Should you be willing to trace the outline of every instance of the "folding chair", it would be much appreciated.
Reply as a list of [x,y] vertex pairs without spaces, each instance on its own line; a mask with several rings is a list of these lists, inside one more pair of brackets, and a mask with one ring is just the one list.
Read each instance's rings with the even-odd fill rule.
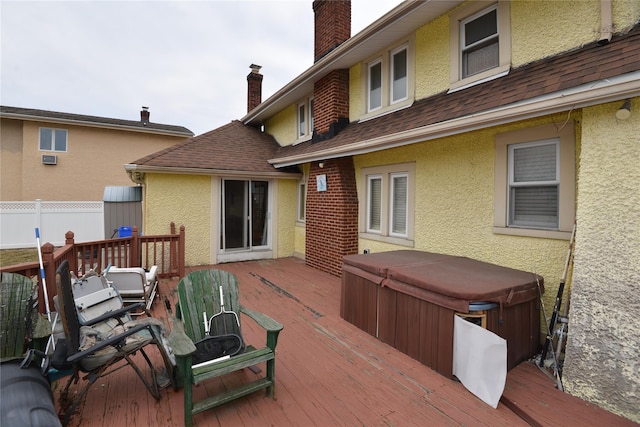
[[[149,392],[158,401],[161,397],[156,370],[146,352],[148,345],[155,346],[161,356],[168,376],[175,390],[171,356],[164,344],[162,333],[163,323],[154,318],[140,318],[132,321],[128,312],[145,307],[142,303],[109,311],[93,318],[94,313],[81,324],[76,306],[77,302],[74,297],[68,262],[64,260],[56,272],[57,295],[59,300],[60,314],[66,337],[67,356],[65,361],[73,366],[73,372],[62,393],[62,406],[64,424],[67,424],[78,405],[82,401],[90,387],[98,379],[129,365],[142,381]],[[72,382],[79,382],[81,372],[87,373],[83,377],[86,382],[73,401],[69,402],[69,388]],[[147,379],[132,356],[139,351],[149,367],[151,380]],[[66,347],[60,344],[56,349]]]
[[106,273],[106,279],[111,282],[118,291],[124,303],[127,304],[142,302],[145,304],[146,309],[150,309],[153,302],[156,296],[158,283],[157,276],[157,266],[153,266],[147,271],[140,267],[133,267],[125,268],[111,267]]

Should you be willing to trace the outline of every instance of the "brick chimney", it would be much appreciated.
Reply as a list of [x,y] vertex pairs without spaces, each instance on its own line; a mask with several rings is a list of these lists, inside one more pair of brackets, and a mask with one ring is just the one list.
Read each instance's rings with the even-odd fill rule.
[[[349,124],[349,69],[341,69],[332,71],[318,80],[314,84],[314,127],[312,141],[317,142],[329,139],[336,135]],[[316,62],[342,43],[350,38],[351,28],[351,2],[342,0],[315,0],[313,6],[315,20],[314,29],[315,27],[314,58]]]
[[314,34],[315,38],[314,49],[314,62],[316,62],[332,50],[351,37],[351,4],[350,0],[314,0],[313,7],[315,18]]
[[254,64],[250,64],[251,71],[247,77],[248,86],[247,107],[247,112],[249,112],[259,105],[262,101],[261,99],[263,75],[260,72],[261,66]]
[[150,107],[142,106],[142,110],[140,112],[141,121],[145,126],[149,123],[150,119],[150,115],[149,108]]
[[[307,187],[305,256],[306,264],[337,276],[341,274],[342,260],[345,255],[358,253],[358,200],[354,164],[351,156],[337,159],[330,159],[320,162],[311,162]],[[349,124],[349,69],[338,69],[330,72],[314,82],[313,107],[314,125],[312,144],[332,138]],[[315,0],[313,4],[315,19],[314,61],[319,61],[337,47],[350,38],[351,26],[351,1],[335,0]],[[317,176],[322,176],[326,181],[326,189],[319,191],[316,185]]]

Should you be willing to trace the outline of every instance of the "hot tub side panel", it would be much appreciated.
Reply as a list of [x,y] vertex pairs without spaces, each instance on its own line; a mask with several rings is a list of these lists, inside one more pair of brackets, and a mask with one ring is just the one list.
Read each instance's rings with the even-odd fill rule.
[[379,298],[378,338],[384,342],[424,364],[443,375],[448,377],[452,377],[453,347],[453,318],[455,311],[424,300],[383,287],[380,291]]
[[502,323],[501,321],[500,308],[492,309],[487,312],[487,329],[501,337],[507,340],[507,369],[509,370],[515,367],[520,363],[529,359],[536,355],[539,351],[540,347],[539,336],[539,318],[540,314],[538,302],[534,299],[517,304],[503,307],[502,312]]
[[340,314],[343,319],[373,336],[377,336],[377,309],[378,291],[380,286],[369,278],[355,272],[343,270],[342,275]]

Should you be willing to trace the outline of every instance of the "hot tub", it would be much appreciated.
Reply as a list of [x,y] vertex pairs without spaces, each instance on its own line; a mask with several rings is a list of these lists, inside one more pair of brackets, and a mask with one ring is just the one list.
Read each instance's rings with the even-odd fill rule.
[[[533,273],[516,270],[467,258],[419,251],[404,250],[381,253],[345,256],[343,264],[340,316],[354,325],[448,377],[452,377],[453,333],[454,315],[480,318],[482,326],[507,340],[507,370],[535,355],[539,348],[539,313],[536,277]],[[544,279],[536,276],[542,288]]]

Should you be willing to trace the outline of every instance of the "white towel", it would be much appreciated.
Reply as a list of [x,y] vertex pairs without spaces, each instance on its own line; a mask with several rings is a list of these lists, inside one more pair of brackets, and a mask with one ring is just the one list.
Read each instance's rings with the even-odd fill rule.
[[468,390],[495,409],[504,390],[507,372],[507,341],[496,334],[455,315],[454,326],[453,367],[453,373]]

